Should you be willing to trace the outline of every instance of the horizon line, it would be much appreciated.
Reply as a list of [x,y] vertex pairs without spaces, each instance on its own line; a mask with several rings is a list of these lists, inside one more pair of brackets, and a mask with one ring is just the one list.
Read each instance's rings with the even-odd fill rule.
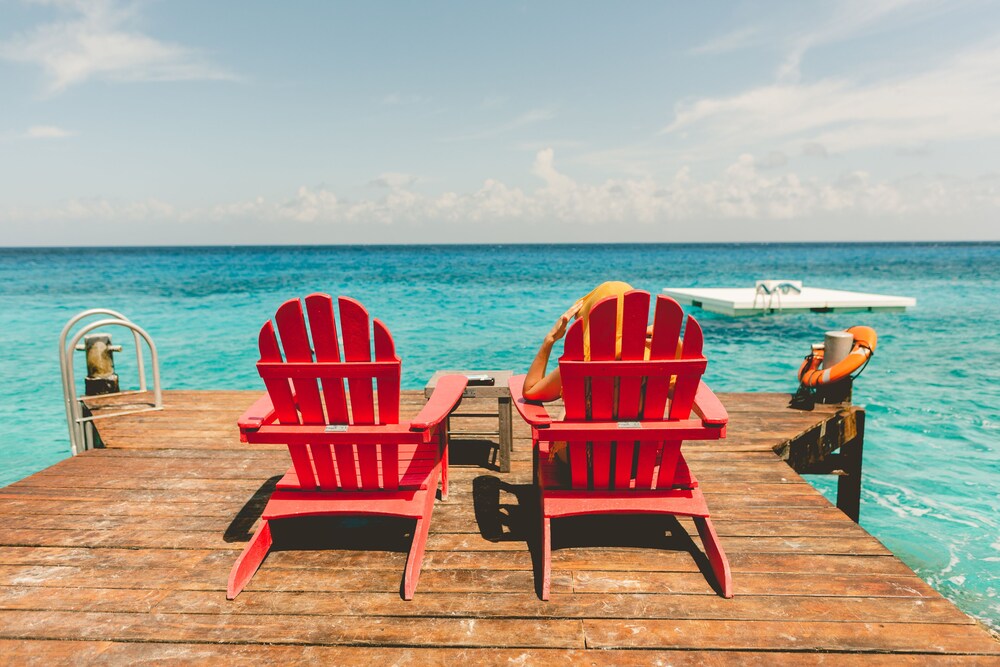
[[229,244],[158,244],[141,245],[137,244],[109,245],[46,245],[0,246],[0,251],[39,250],[190,249],[291,248],[396,248],[419,247],[497,247],[606,246],[865,246],[888,245],[910,246],[967,245],[1000,245],[1000,239],[983,239],[979,240],[901,240],[789,241],[619,241],[609,242],[591,241],[569,242],[450,242],[428,243],[328,243],[306,244],[295,243]]

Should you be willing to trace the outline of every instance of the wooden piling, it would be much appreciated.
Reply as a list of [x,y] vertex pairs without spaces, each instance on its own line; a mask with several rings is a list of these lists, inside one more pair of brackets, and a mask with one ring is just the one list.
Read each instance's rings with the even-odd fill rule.
[[113,346],[111,335],[106,333],[95,333],[84,336],[84,346],[86,355],[87,373],[85,380],[85,394],[89,396],[108,394],[119,392],[119,378],[115,371],[113,353],[121,350],[120,346]]
[[845,428],[844,440],[840,448],[840,469],[842,473],[838,478],[837,506],[855,522],[859,522],[863,455],[865,410],[854,410],[853,433]]

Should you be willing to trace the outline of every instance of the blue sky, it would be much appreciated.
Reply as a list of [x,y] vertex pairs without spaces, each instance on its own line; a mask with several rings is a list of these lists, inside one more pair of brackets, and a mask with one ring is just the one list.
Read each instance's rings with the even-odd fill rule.
[[0,0],[0,224],[4,245],[608,241],[1000,240],[1000,3],[979,1],[893,0],[803,2],[290,3],[248,2]]

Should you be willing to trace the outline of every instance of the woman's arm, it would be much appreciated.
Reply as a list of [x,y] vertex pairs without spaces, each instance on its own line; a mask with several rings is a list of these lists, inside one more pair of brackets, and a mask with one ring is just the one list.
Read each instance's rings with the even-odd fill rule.
[[542,401],[550,401],[559,398],[561,391],[561,376],[558,368],[547,374],[546,369],[553,345],[564,336],[568,324],[580,309],[582,302],[578,302],[561,316],[552,329],[546,336],[527,373],[523,387],[523,397],[529,400]]

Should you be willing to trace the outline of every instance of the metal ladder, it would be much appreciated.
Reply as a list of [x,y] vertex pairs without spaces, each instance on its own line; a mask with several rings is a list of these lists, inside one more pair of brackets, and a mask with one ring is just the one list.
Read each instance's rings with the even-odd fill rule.
[[797,294],[801,294],[801,287],[791,281],[758,281],[755,289],[755,293],[752,308],[757,308],[759,298],[762,307],[769,312],[773,312],[775,296],[777,296],[777,309],[780,313],[782,309],[781,300],[781,295],[793,292]]
[[[153,341],[147,332],[117,311],[98,308],[83,311],[69,320],[61,332],[59,342],[59,354],[64,400],[72,454],[76,455],[83,451],[94,448],[95,440],[92,423],[95,419],[163,409],[157,350]],[[134,408],[93,416],[85,416],[83,402],[86,396],[77,396],[73,365],[73,352],[86,349],[78,343],[88,333],[99,327],[120,326],[131,330],[134,338],[139,382],[139,390],[117,392],[103,395],[110,396],[143,393],[147,392],[147,387],[142,345],[144,340],[150,351],[153,380],[153,405],[146,407]],[[111,315],[107,318],[84,325],[69,339],[70,332],[80,321],[96,315]]]

